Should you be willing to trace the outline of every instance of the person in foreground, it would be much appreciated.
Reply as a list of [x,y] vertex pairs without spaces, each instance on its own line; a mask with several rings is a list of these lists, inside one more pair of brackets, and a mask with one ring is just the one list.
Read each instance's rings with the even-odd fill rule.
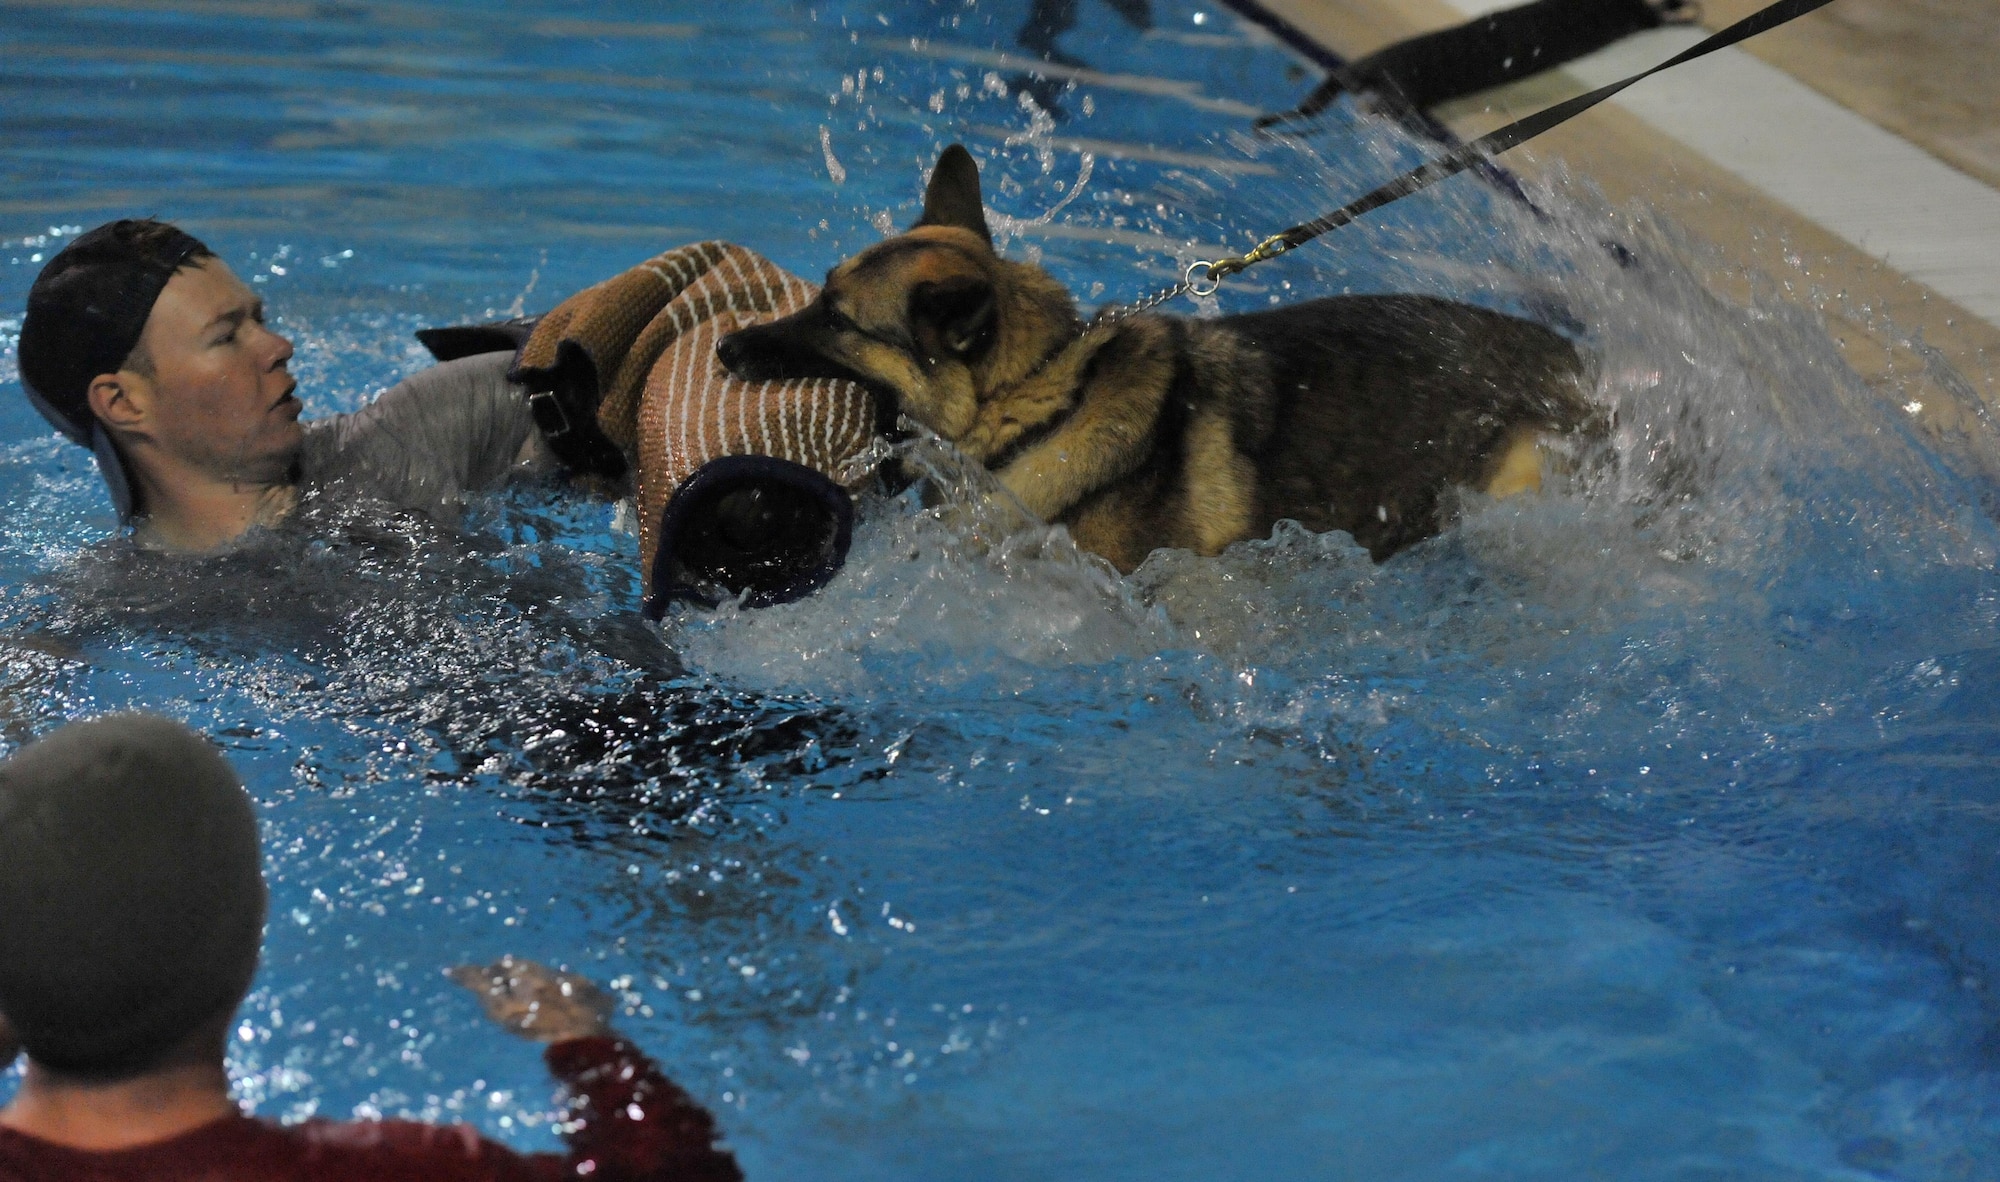
[[519,1155],[460,1126],[314,1120],[288,1127],[244,1116],[230,1098],[223,1048],[258,961],[266,901],[254,807],[226,761],[200,736],[163,717],[125,713],[65,727],[0,762],[0,766],[0,1063],[28,1055],[21,1086],[0,1115],[0,1182],[159,1182],[523,1180],[570,1178],[739,1182],[734,1156],[717,1147],[713,1118],[608,1025],[609,999],[580,977],[515,958],[451,971],[504,1029],[547,1043],[547,1065],[570,1092],[566,1154]]
[[481,353],[420,371],[355,413],[301,423],[290,341],[267,326],[263,300],[200,241],[171,225],[150,219],[126,219],[104,224],[75,238],[46,264],[30,290],[18,348],[21,384],[35,409],[70,440],[92,450],[122,523],[133,525],[138,542],[159,551],[208,552],[223,548],[256,525],[275,525],[293,514],[304,490],[339,482],[398,507],[434,514],[454,506],[462,492],[498,485],[515,471],[571,467],[575,440],[563,438],[569,421],[558,409],[542,432],[536,429],[548,410],[511,378],[512,352]]

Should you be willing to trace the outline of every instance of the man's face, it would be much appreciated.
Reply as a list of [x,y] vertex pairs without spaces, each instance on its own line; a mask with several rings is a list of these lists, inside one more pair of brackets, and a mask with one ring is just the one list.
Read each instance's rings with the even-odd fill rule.
[[283,480],[302,441],[295,379],[286,370],[293,344],[265,327],[263,303],[220,259],[210,257],[179,270],[165,285],[143,329],[139,348],[151,365],[151,374],[136,374],[148,396],[144,434],[164,453],[221,479],[264,483]]

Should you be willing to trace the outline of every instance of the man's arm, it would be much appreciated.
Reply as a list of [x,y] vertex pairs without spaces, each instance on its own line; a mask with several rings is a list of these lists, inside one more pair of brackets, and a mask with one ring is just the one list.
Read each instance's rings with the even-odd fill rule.
[[462,493],[497,486],[526,462],[549,462],[520,385],[506,380],[513,354],[498,351],[445,362],[413,374],[359,411],[309,423],[300,461],[302,479],[308,486],[344,481],[369,494],[405,507],[434,514],[456,505]]
[[609,1026],[610,999],[582,976],[551,970],[537,963],[508,957],[490,966],[459,966],[449,975],[478,996],[489,1017],[511,1033],[549,1043],[544,1060],[569,1092],[572,1118],[565,1136],[571,1150],[562,1163],[566,1176],[577,1176],[580,1165],[592,1162],[590,1176],[603,1182],[673,1181],[680,1182],[741,1182],[743,1176],[732,1154],[715,1146],[720,1134],[709,1111],[662,1074],[653,1062]]

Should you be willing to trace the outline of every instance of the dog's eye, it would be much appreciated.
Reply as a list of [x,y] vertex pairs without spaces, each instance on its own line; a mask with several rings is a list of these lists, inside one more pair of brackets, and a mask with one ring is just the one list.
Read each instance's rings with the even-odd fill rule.
[[829,328],[836,332],[858,331],[858,325],[848,316],[835,309],[828,308],[826,314],[826,321]]

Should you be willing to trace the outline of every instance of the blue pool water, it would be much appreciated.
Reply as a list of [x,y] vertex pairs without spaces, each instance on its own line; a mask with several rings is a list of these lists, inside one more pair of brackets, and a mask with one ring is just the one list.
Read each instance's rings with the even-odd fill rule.
[[1379,568],[1340,538],[1280,533],[1212,560],[1167,553],[1120,581],[1045,530],[971,513],[979,475],[918,447],[940,498],[869,499],[847,571],[813,600],[759,613],[686,611],[655,632],[635,622],[634,542],[608,508],[520,488],[469,507],[462,531],[333,521],[325,546],[270,545],[167,578],[100,545],[114,525],[86,457],[49,434],[13,391],[18,308],[38,264],[79,228],[137,212],[181,220],[266,290],[314,413],[350,408],[421,363],[413,327],[530,310],[679,241],[729,237],[810,276],[913,216],[925,167],[954,138],[980,156],[1004,248],[1045,262],[1090,301],[1140,295],[1213,243],[1241,245],[1385,178],[1422,149],[1350,111],[1307,146],[1244,139],[1248,116],[1293,101],[1317,75],[1225,7],[1161,0],[1146,31],[1083,2],[1058,120],[1021,96],[1023,1],[566,5],[375,2],[0,4],[0,733],[9,747],[68,718],[139,705],[178,715],[225,742],[264,809],[273,904],[265,965],[231,1048],[242,1099],[262,1114],[457,1118],[522,1147],[551,1147],[551,1090],[533,1049],[489,1028],[439,969],[509,951],[582,967],[620,992],[623,1025],[716,1110],[751,1178],[1974,1179],[2000,1172],[1993,967],[2000,964],[2000,727],[1993,435],[1965,373],[1907,340],[1874,390],[1847,368],[1839,326],[1869,318],[1798,273],[1746,278],[1643,210],[1607,208],[1581,179],[1531,189],[1536,212],[1466,176],[1233,284],[1226,309],[1347,290],[1431,290],[1556,320],[1592,348],[1616,441],[1548,496],[1468,509],[1458,529]]

